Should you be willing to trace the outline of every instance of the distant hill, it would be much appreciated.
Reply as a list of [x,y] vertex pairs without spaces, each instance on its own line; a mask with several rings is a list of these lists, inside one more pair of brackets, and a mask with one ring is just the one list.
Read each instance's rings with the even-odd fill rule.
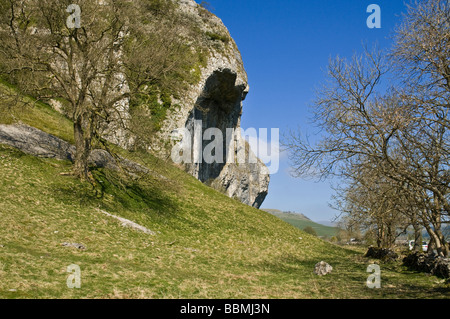
[[[450,225],[444,225],[441,230],[447,241],[449,241],[450,239]],[[427,231],[425,230],[422,231],[422,236],[424,240],[429,241],[430,239],[430,237]],[[411,234],[413,233],[412,231]]]
[[313,221],[303,214],[299,213],[289,212],[285,212],[275,209],[262,209],[262,210],[271,214],[292,225],[302,230],[310,225],[314,229],[319,237],[324,237],[326,236],[331,237],[337,235],[338,228],[324,225],[317,223]]
[[326,226],[333,227],[337,227],[337,223],[329,221],[315,221],[319,224]]
[[267,212],[278,217],[283,217],[290,216],[291,218],[310,221],[312,220],[303,214],[299,213],[291,212],[285,212],[275,209],[262,209],[262,210]]

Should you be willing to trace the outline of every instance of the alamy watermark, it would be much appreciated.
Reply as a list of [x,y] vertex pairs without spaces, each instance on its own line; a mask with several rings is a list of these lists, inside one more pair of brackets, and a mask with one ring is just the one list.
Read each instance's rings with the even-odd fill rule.
[[75,288],[80,289],[81,287],[81,269],[78,265],[74,264],[72,264],[67,267],[67,272],[70,273],[70,274],[67,279],[66,283],[68,288],[70,289],[74,289]]
[[72,14],[66,19],[66,24],[69,29],[80,28],[81,28],[81,9],[79,5],[75,4],[72,4],[67,7],[66,11]]
[[256,164],[261,160],[267,167],[270,174],[274,174],[278,172],[280,151],[279,128],[271,128],[270,133],[271,137],[269,142],[268,136],[269,130],[265,128],[256,129],[252,128],[245,130],[241,128],[228,128],[224,131],[218,128],[211,128],[203,129],[203,121],[198,120],[194,121],[192,129],[181,128],[172,132],[171,139],[177,143],[172,149],[171,156],[174,163],[179,164],[236,164],[241,165],[252,164]]
[[367,271],[368,273],[372,273],[367,279],[366,284],[368,288],[373,289],[380,289],[381,287],[381,270],[380,266],[375,264],[372,264],[368,266]]
[[371,14],[367,19],[366,23],[368,28],[372,29],[377,28],[381,28],[381,9],[379,5],[375,4],[372,4],[367,7],[367,13],[371,13]]

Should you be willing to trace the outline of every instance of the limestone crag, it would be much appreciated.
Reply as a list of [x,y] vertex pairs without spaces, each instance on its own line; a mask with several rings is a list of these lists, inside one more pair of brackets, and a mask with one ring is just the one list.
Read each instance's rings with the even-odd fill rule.
[[[176,103],[181,106],[179,109],[170,111],[159,137],[168,140],[173,132],[180,128],[187,128],[194,137],[194,122],[202,121],[202,133],[211,128],[219,128],[225,138],[228,129],[238,130],[241,126],[241,117],[243,110],[243,103],[249,91],[248,79],[243,64],[241,55],[229,32],[220,19],[211,13],[205,15],[205,10],[193,0],[181,0],[179,8],[183,14],[190,15],[191,20],[196,20],[204,33],[223,35],[228,41],[211,40],[207,66],[201,69],[201,80],[190,88]],[[204,162],[196,164],[185,164],[186,170],[191,174],[203,182],[246,204],[259,208],[267,195],[270,178],[268,169],[250,150],[247,142],[238,136],[236,143],[237,147],[245,147],[247,150],[246,163],[226,163],[225,158],[223,163],[208,164]],[[228,151],[230,142],[224,138],[223,149]]]
[[[177,13],[196,26],[197,34],[195,39],[185,37],[188,43],[191,39],[193,44],[200,44],[204,51],[206,62],[200,67],[200,80],[172,98],[172,104],[177,106],[169,108],[158,132],[151,135],[153,142],[148,147],[152,149],[154,153],[164,158],[168,158],[174,145],[173,134],[180,129],[188,129],[194,135],[195,124],[201,122],[203,133],[210,128],[218,128],[225,137],[228,129],[239,130],[241,126],[241,117],[243,110],[243,103],[249,91],[248,79],[244,67],[241,55],[236,44],[221,20],[193,0],[178,0]],[[233,162],[227,162],[225,158],[221,161],[209,164],[204,161],[197,163],[184,163],[184,169],[199,180],[246,204],[259,208],[267,195],[270,178],[268,169],[252,152],[244,138],[238,136],[231,141],[237,145],[233,148],[230,140],[223,139],[223,150],[231,150],[237,153],[241,150],[246,151],[245,161]],[[129,109],[129,100],[125,99],[117,103],[110,122],[102,127],[102,135],[111,142],[126,148],[130,148],[134,140],[122,126],[126,127],[130,118]],[[122,93],[129,88],[123,74],[117,74],[116,79],[118,91],[108,93],[112,95]],[[61,110],[62,106],[53,100],[54,108]]]

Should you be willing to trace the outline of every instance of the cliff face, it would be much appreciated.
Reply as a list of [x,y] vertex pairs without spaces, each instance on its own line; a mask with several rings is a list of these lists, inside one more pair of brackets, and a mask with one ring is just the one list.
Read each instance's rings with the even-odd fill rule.
[[[193,0],[178,0],[176,3],[175,20],[180,17],[180,26],[187,21],[194,32],[182,34],[183,41],[202,48],[201,49],[205,62],[192,72],[199,72],[198,80],[179,93],[171,97],[173,106],[168,109],[157,133],[149,133],[153,141],[150,146],[155,153],[167,158],[176,142],[173,141],[173,133],[181,129],[187,129],[194,137],[197,123],[201,123],[201,136],[210,128],[218,128],[223,136],[222,149],[237,153],[244,152],[244,160],[227,162],[225,154],[222,161],[209,164],[204,161],[197,163],[184,163],[183,168],[199,180],[246,204],[259,208],[267,195],[270,176],[267,168],[251,151],[247,142],[239,135],[227,140],[227,131],[231,129],[236,131],[240,129],[243,102],[249,90],[248,81],[241,55],[229,32],[220,19],[199,5]],[[122,100],[115,106],[118,125],[109,124],[103,128],[102,135],[111,142],[126,148],[133,147],[134,139],[124,127],[130,119],[130,100]],[[117,74],[117,84],[127,83],[123,74]],[[52,105],[57,109],[63,108],[54,100]],[[203,151],[209,142],[205,140],[201,148]],[[121,90],[127,90],[128,86],[118,85]],[[196,47],[192,47],[192,51],[198,51]],[[179,27],[181,34],[184,27]]]
[[[201,78],[199,82],[191,87],[187,92],[177,103],[181,107],[176,110],[171,110],[160,134],[163,138],[169,136],[172,132],[180,128],[187,128],[194,137],[195,123],[202,123],[202,134],[210,128],[219,128],[223,135],[223,150],[229,150],[231,141],[226,139],[227,129],[240,130],[243,103],[249,90],[248,82],[241,55],[229,32],[220,19],[205,10],[192,0],[181,0],[179,8],[183,14],[189,15],[192,20],[196,21],[202,32],[209,35],[208,43],[209,53],[207,66],[201,69]],[[238,153],[242,147],[245,151],[245,162],[229,162],[208,164],[204,162],[184,165],[186,170],[195,177],[230,196],[239,200],[246,204],[259,208],[267,195],[270,178],[268,169],[250,150],[247,142],[241,136],[235,136],[235,145],[230,151]],[[203,142],[203,148],[208,144],[208,142]]]

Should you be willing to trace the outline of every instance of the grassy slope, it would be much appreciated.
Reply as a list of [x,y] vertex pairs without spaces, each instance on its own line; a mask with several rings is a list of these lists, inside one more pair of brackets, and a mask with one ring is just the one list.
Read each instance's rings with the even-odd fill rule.
[[323,225],[314,222],[298,214],[288,213],[283,212],[279,211],[268,211],[273,215],[290,224],[302,230],[309,226],[313,228],[316,232],[318,236],[326,236],[331,237],[336,235],[338,230],[337,228]]
[[[309,235],[269,214],[241,204],[209,188],[173,166],[149,157],[148,164],[158,173],[167,177],[168,181],[153,179],[144,185],[131,184],[120,186],[108,182],[104,177],[108,172],[98,171],[93,172],[102,182],[104,193],[102,197],[96,195],[90,186],[71,177],[60,175],[70,169],[70,163],[31,157],[9,147],[0,145],[0,281],[0,298],[370,298],[391,297],[398,298],[449,297],[448,287],[437,283],[435,277],[409,272],[394,264],[382,266],[382,289],[370,290],[365,285],[369,260],[363,258],[361,252],[343,249]],[[54,134],[70,140],[71,124],[46,106],[38,105],[32,110],[26,107],[16,116],[25,122],[51,130]],[[116,220],[98,213],[99,208],[134,221],[157,232],[156,236],[147,235],[121,226]],[[66,282],[68,275],[66,269],[71,263],[81,266],[82,289],[67,289]],[[314,264],[324,259],[334,267],[333,273],[323,278],[313,274]],[[87,247],[85,251],[61,246],[63,242],[81,243]],[[55,120],[59,125],[50,124]]]

